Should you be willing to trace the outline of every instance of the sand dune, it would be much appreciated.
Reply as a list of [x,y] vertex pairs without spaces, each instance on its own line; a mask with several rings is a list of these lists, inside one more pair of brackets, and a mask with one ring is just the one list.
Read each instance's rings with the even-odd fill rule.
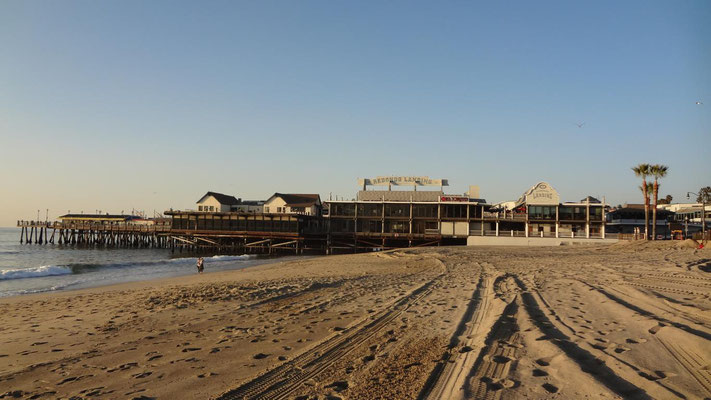
[[623,243],[607,247],[515,248],[420,248],[368,254],[333,256],[266,265],[251,269],[61,293],[0,299],[0,398],[262,398],[317,399],[616,398],[711,398],[711,251],[694,249],[688,242]]

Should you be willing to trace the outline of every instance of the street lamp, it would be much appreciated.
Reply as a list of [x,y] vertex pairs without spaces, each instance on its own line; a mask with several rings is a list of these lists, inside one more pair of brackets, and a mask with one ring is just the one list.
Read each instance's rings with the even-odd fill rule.
[[708,199],[708,193],[702,193],[702,194],[691,192],[687,192],[687,199],[690,199],[690,194],[693,194],[701,198],[702,206],[701,218],[702,220],[702,242],[704,241],[706,237],[705,232],[705,209],[706,203]]

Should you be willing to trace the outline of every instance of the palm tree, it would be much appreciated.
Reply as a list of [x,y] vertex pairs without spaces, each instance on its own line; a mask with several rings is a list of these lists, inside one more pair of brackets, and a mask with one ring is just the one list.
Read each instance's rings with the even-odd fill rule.
[[653,191],[653,182],[646,182],[645,186],[638,186],[639,190],[642,192],[645,199],[645,240],[648,240],[647,230],[649,225],[648,208],[649,203],[650,205],[650,197]]
[[654,204],[653,212],[652,233],[652,239],[656,241],[656,227],[657,213],[658,193],[659,185],[658,180],[666,176],[668,170],[668,166],[659,164],[654,165],[650,166],[650,174],[654,176],[653,194]]
[[632,168],[636,176],[641,177],[642,179],[642,186],[639,188],[642,190],[645,201],[645,240],[649,239],[648,238],[648,232],[649,210],[649,205],[648,186],[646,181],[646,177],[650,175],[650,165],[643,163]]

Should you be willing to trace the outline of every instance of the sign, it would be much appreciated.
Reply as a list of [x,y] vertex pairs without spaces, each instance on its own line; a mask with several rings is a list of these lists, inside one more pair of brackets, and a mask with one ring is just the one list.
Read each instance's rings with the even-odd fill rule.
[[464,196],[440,196],[440,202],[469,202],[469,198]]
[[372,179],[359,179],[359,186],[389,186],[393,185],[398,186],[448,186],[448,179],[432,179],[427,176],[379,176]]
[[560,203],[559,193],[548,184],[544,182],[541,182],[536,185],[527,192],[525,200],[527,204],[532,205],[556,205]]

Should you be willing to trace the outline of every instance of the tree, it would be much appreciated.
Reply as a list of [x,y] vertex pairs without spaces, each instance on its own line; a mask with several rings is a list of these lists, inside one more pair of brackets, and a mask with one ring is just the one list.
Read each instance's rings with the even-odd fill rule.
[[645,204],[644,202],[645,212],[645,240],[649,239],[648,238],[649,206],[648,186],[646,179],[650,174],[650,165],[643,163],[632,168],[636,176],[642,178],[642,185],[640,188],[643,193]]
[[[650,205],[650,197],[653,191],[653,182],[648,182],[643,186],[639,186],[638,189],[642,192],[644,197],[645,205]],[[649,223],[648,210],[648,206],[645,209],[645,240],[649,240],[648,239],[647,231]]]
[[707,186],[700,189],[699,188],[698,196],[696,200],[697,203],[704,203],[704,196],[707,204],[711,198],[711,187]]
[[659,204],[671,204],[672,202],[673,196],[671,195],[667,195],[663,198],[660,198],[659,200]]
[[658,194],[659,185],[658,180],[665,177],[668,171],[668,166],[663,165],[659,164],[654,165],[650,166],[650,174],[654,177],[653,192],[654,206],[653,211],[652,234],[652,239],[656,241],[656,226],[657,216]]

